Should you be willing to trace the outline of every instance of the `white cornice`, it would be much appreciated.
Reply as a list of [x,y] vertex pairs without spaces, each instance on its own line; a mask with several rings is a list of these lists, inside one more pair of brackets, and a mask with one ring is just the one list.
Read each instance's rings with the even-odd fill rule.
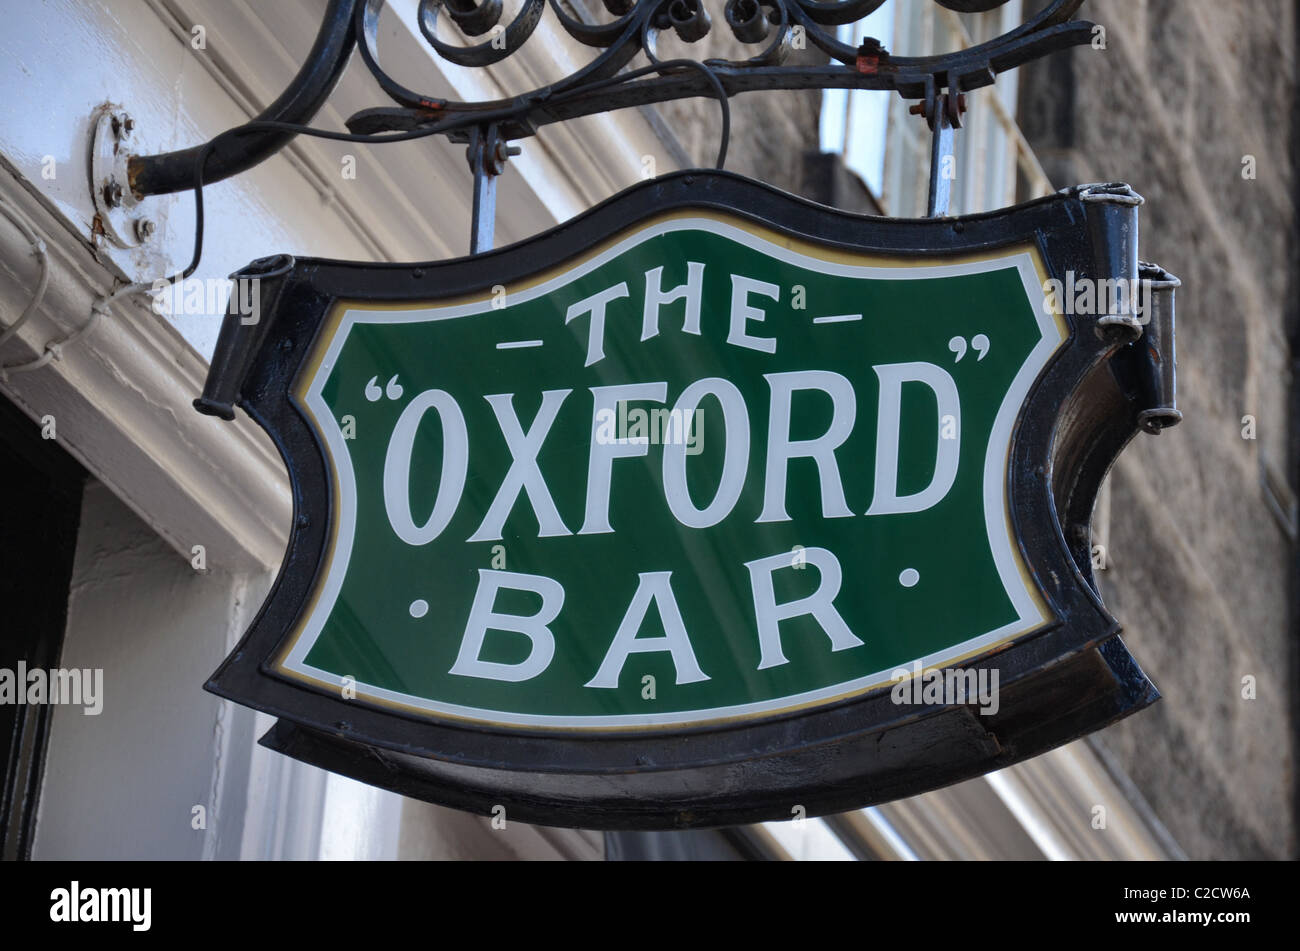
[[[246,417],[230,425],[198,414],[189,403],[201,390],[207,363],[140,297],[118,300],[90,334],[39,371],[12,374],[0,383],[0,390],[36,420],[52,415],[58,442],[189,560],[193,545],[205,546],[207,566],[246,571],[278,567],[290,523],[290,501],[286,473],[270,441]],[[0,354],[0,363],[11,364],[39,356],[47,342],[64,337],[90,316],[93,303],[110,288],[108,274],[87,249],[5,166],[0,171],[0,199],[23,215],[46,244],[51,278],[41,307]],[[26,307],[36,282],[37,259],[27,239],[8,220],[0,220],[0,310],[7,324]]]

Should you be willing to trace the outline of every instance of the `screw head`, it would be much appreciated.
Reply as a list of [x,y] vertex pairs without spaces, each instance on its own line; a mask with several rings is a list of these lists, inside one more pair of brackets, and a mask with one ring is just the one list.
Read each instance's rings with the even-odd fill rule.
[[147,240],[155,233],[156,227],[155,223],[149,219],[138,219],[135,224],[135,230],[137,238],[142,241]]
[[121,205],[124,193],[121,185],[115,181],[111,180],[105,185],[103,193],[106,203],[111,207],[118,207]]

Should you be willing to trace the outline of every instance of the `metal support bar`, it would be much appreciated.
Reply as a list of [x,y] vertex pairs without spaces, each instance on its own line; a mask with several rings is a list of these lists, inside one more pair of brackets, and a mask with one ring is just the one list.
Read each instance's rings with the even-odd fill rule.
[[505,164],[509,157],[520,153],[520,147],[510,146],[501,136],[497,124],[491,124],[485,127],[476,127],[471,131],[467,147],[467,160],[474,175],[470,245],[469,254],[475,255],[492,249],[494,238],[496,199],[496,179],[503,173]]
[[[946,215],[949,211],[951,196],[951,178],[946,172],[945,167],[953,156],[954,136],[953,127],[950,123],[945,109],[940,107],[932,127],[931,155],[927,212],[927,217],[938,217]],[[940,100],[947,100],[946,93]]]
[[932,76],[926,79],[926,99],[910,108],[911,114],[924,116],[932,132],[927,212],[927,217],[940,217],[949,213],[952,175],[945,174],[945,167],[954,154],[954,130],[961,127],[961,117],[966,108],[965,97],[958,86],[941,94]]
[[[484,160],[484,136],[477,128],[467,149],[468,157],[474,176],[469,254],[475,255],[492,248],[494,239],[496,196],[496,178]],[[491,126],[487,137],[495,137],[496,126]]]

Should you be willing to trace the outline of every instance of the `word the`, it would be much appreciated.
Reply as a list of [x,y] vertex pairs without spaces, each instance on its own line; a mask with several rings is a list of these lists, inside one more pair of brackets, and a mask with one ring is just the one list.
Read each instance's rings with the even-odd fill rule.
[[[585,366],[590,366],[605,359],[604,342],[607,316],[641,318],[641,342],[647,341],[659,335],[660,308],[679,300],[684,300],[685,314],[682,331],[700,336],[705,263],[688,262],[688,283],[667,290],[662,287],[663,266],[645,272],[644,292],[639,309],[635,303],[611,308],[612,302],[632,296],[626,280],[572,304],[566,311],[565,324],[586,318],[588,333]],[[772,354],[777,352],[776,338],[750,333],[751,325],[763,324],[767,314],[750,299],[755,296],[780,301],[781,286],[737,274],[732,274],[730,299],[726,309],[729,317],[727,344]]]

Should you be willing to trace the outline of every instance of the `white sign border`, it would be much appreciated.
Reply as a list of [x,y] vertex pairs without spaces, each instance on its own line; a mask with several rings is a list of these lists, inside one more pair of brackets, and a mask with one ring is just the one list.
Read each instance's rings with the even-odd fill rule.
[[[321,391],[354,325],[429,322],[491,312],[492,298],[471,303],[440,307],[393,310],[352,307],[346,309],[305,392],[307,407],[330,455],[339,492],[335,546],[309,616],[278,665],[282,671],[336,691],[354,687],[356,699],[490,725],[571,730],[717,725],[739,718],[774,715],[860,694],[895,681],[893,668],[820,689],[777,699],[703,710],[582,717],[511,713],[436,701],[357,681],[307,664],[305,658],[318,639],[338,597],[350,559],[357,507],[355,478],[342,431]],[[941,667],[1036,630],[1050,620],[1024,572],[1010,532],[1007,475],[1012,433],[1021,407],[1036,378],[1067,338],[1055,315],[1033,304],[1044,295],[1033,256],[1027,251],[952,264],[888,267],[844,264],[812,257],[711,217],[674,217],[635,232],[570,270],[512,295],[512,304],[525,302],[559,289],[649,239],[674,231],[700,230],[725,237],[790,264],[831,276],[883,280],[924,280],[1016,268],[1042,335],[1017,373],[999,409],[989,441],[984,470],[985,526],[1000,580],[1019,617],[1008,624],[919,659],[921,671]]]

